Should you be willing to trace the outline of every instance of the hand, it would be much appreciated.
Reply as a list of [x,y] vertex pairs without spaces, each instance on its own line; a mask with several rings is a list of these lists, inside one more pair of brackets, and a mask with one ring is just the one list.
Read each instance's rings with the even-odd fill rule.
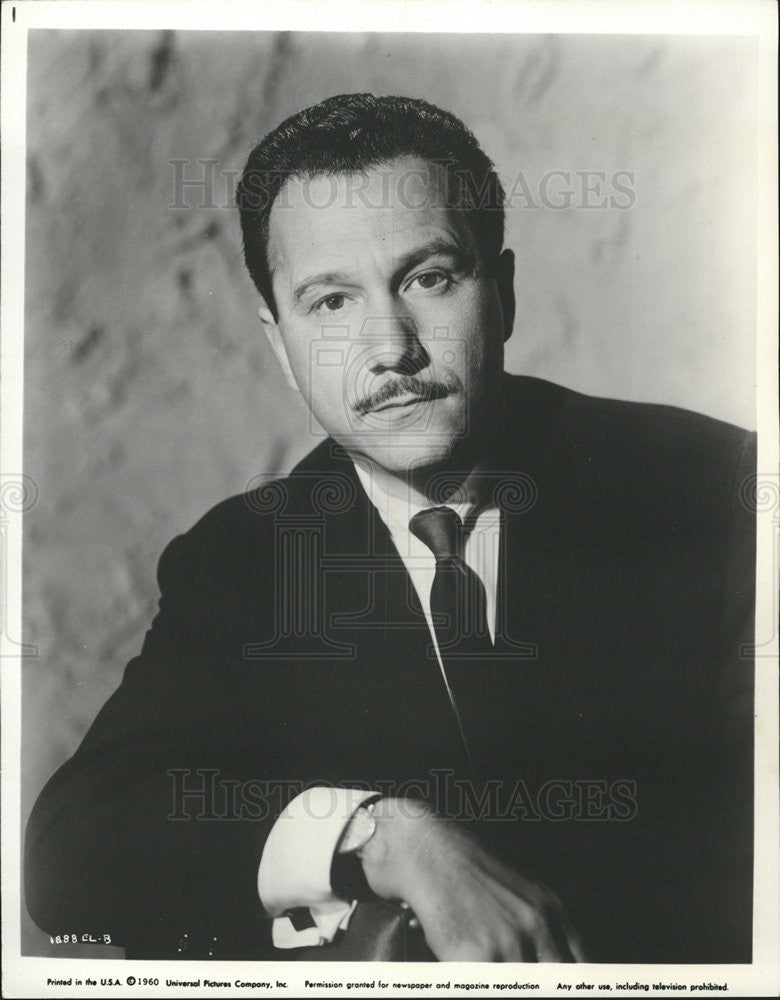
[[382,799],[373,810],[377,825],[375,834],[359,854],[368,883],[376,894],[387,899],[403,899],[411,905],[423,928],[428,946],[440,961],[512,961],[568,962],[585,960],[579,938],[569,924],[561,903],[549,889],[518,874],[486,851],[456,823],[439,818],[423,803],[407,799]]

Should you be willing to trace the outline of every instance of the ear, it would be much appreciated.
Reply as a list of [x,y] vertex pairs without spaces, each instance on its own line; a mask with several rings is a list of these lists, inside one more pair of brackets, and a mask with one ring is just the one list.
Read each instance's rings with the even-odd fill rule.
[[503,313],[504,341],[508,340],[512,333],[514,324],[516,303],[514,291],[514,280],[515,258],[512,250],[506,249],[500,254],[496,275],[498,290]]
[[288,386],[296,392],[300,391],[291,368],[285,345],[277,322],[265,301],[261,295],[261,304],[258,310],[258,315],[270,345],[283,371]]

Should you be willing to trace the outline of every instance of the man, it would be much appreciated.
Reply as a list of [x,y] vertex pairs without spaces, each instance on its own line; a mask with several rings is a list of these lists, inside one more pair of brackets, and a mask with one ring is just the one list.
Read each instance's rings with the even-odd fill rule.
[[503,345],[514,325],[513,257],[503,246],[502,190],[491,163],[460,120],[419,100],[344,94],[300,113],[273,130],[251,154],[238,194],[247,265],[261,296],[259,317],[285,374],[329,436],[286,478],[224,502],[168,547],[159,564],[160,610],[140,652],[73,758],[49,781],[29,821],[27,901],[36,922],[54,934],[76,926],[105,933],[139,957],[296,957],[298,947],[347,936],[354,899],[375,897],[408,902],[438,960],[750,961],[751,668],[748,661],[753,553],[751,518],[738,497],[753,467],[751,434],[675,409],[592,399],[550,384],[503,374]]

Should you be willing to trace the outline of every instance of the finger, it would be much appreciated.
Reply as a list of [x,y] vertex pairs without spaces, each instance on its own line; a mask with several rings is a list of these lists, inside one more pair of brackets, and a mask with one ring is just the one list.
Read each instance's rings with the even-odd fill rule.
[[545,925],[544,929],[537,934],[534,942],[536,951],[536,962],[562,963],[573,963],[575,959],[566,938],[558,934],[553,934],[550,928]]
[[558,897],[543,883],[538,883],[548,895],[548,902],[551,906],[551,914],[548,918],[548,923],[562,957],[559,961],[570,962],[588,962],[581,936],[571,923],[564,906]]
[[562,903],[551,893],[535,907],[532,919],[526,926],[530,927],[536,950],[536,961],[546,962],[571,963],[577,961],[570,946],[568,923]]
[[588,962],[589,960],[581,936],[569,922],[565,919],[564,924],[564,928],[567,938],[568,945],[575,962]]
[[[574,961],[562,923],[557,914],[533,909],[526,904],[525,918],[522,922],[523,929],[521,933],[525,945],[530,947],[530,961],[557,963]],[[529,948],[523,947],[524,952]]]

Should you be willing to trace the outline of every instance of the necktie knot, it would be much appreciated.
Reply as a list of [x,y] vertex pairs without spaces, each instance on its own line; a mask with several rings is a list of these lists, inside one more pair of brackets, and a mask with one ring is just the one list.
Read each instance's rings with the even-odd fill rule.
[[461,557],[461,544],[463,525],[457,513],[449,507],[441,506],[421,511],[414,515],[409,522],[410,531],[431,550],[437,562]]

